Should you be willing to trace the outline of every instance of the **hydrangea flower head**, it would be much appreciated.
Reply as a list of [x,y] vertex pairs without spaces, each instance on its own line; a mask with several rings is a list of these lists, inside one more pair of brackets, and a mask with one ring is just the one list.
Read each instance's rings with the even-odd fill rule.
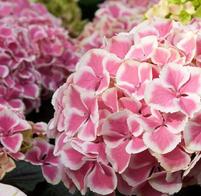
[[112,0],[108,0],[101,4],[100,3],[100,8],[96,12],[93,21],[85,25],[83,32],[81,33],[76,42],[78,52],[80,55],[84,54],[88,50],[94,48],[98,48],[104,45],[104,37],[110,38],[116,34],[122,32],[126,32],[130,30],[144,19],[144,14],[147,8],[149,7],[157,1],[151,0],[152,1],[142,0],[143,1],[135,0],[124,0],[118,1]]
[[117,188],[120,193],[127,195],[154,195],[173,194],[181,189],[185,180],[192,176],[199,180],[199,175],[193,175],[194,166],[199,163],[198,151],[200,151],[200,139],[201,83],[201,70],[198,58],[200,50],[197,46],[200,41],[199,34],[200,22],[198,19],[186,27],[180,23],[164,19],[155,18],[146,21],[134,27],[130,32],[118,34],[107,40],[104,47],[97,49],[92,49],[85,53],[76,66],[76,70],[60,88],[54,94],[52,101],[55,111],[54,117],[49,124],[49,135],[56,138],[54,155],[59,157],[60,161],[64,168],[62,180],[70,190],[78,189],[84,195],[88,189],[101,195],[112,194]]
[[77,58],[73,53],[74,47],[69,39],[68,33],[60,25],[60,21],[58,20],[49,13],[42,4],[35,3],[31,3],[27,0],[13,0],[5,1],[1,0],[0,17],[0,48],[1,52],[0,59],[0,71],[1,79],[0,90],[1,94],[0,99],[0,104],[20,110],[30,111],[32,109],[37,109],[40,104],[40,98],[45,92],[54,90],[64,82],[66,77],[70,71],[72,71]]

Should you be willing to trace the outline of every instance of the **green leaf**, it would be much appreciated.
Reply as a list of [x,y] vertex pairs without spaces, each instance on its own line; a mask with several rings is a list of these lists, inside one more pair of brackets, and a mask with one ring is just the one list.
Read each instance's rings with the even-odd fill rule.
[[52,185],[48,184],[44,190],[45,191],[40,192],[40,196],[70,196],[77,195],[75,196],[80,196],[82,195],[78,193],[74,194],[69,193],[67,189],[63,184],[64,183],[60,183],[57,185]]
[[182,4],[186,2],[188,0],[168,0],[169,3],[176,4]]
[[194,13],[194,17],[196,17],[201,18],[201,7],[200,5],[197,9],[195,15]]
[[40,182],[44,181],[44,178],[41,172],[40,166],[34,166],[24,161],[17,161],[16,164],[16,168],[12,171],[6,174],[7,175],[3,178],[2,183],[9,184],[17,187],[24,192],[28,192],[34,190],[35,186]]
[[179,15],[179,18],[182,23],[186,23],[190,21],[191,19],[191,15],[184,10],[182,10]]

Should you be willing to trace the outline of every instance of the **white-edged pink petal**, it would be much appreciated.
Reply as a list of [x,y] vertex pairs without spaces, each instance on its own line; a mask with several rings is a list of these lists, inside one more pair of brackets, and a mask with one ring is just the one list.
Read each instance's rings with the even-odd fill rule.
[[106,148],[106,151],[107,157],[112,166],[116,172],[121,173],[128,167],[130,160],[131,155],[130,154],[126,152],[126,147],[128,143],[129,142],[122,142],[122,143],[117,146],[118,147],[110,148]]
[[132,137],[126,147],[126,152],[129,154],[136,154],[141,152],[147,149],[148,148],[144,143],[143,139],[138,137]]
[[116,175],[114,171],[111,167],[101,164],[96,164],[91,172],[88,174],[87,179],[87,184],[91,191],[95,192],[102,195],[106,195],[111,193],[116,189],[117,185],[117,179]]
[[184,130],[184,139],[187,149],[191,150],[192,151],[200,151],[201,149],[201,127],[200,123],[192,122],[188,122]]
[[153,131],[147,132],[146,131],[143,135],[143,138],[145,145],[153,151],[160,154],[164,154],[170,152],[174,149],[176,148],[177,144],[179,144],[181,140],[181,136],[182,135],[178,134],[177,135],[169,131],[166,127],[162,126],[157,129]]
[[62,173],[60,166],[44,165],[42,167],[42,172],[44,177],[47,181],[47,182],[52,184],[55,185],[59,183],[61,181]]
[[167,65],[162,69],[162,70],[160,74],[160,78],[164,83],[166,85],[172,89],[176,90],[174,91],[179,91],[180,88],[186,83],[187,83],[190,77],[190,73],[187,68],[179,64],[172,63]]
[[77,170],[81,168],[84,164],[87,161],[85,160],[84,159],[84,155],[79,152],[73,148],[68,144],[67,143],[63,149],[62,148],[61,155],[61,161],[65,167],[66,167],[72,170]]
[[177,146],[174,150],[166,154],[161,155],[157,154],[154,154],[154,155],[158,160],[163,168],[168,172],[174,172],[186,169],[190,163],[191,159],[189,155],[178,147]]
[[171,180],[167,180],[166,177],[166,173],[161,173],[163,174],[157,174],[149,180],[149,183],[154,189],[163,193],[173,194],[179,191],[182,187],[181,175],[180,173],[176,173],[170,174],[171,176]]
[[179,108],[177,104],[177,100],[174,92],[170,89],[163,85],[159,79],[154,79],[147,87],[145,91],[145,99],[147,103],[148,104],[149,104],[155,109],[157,109],[163,112],[175,112],[179,111]]
[[20,150],[21,144],[22,146],[23,137],[21,133],[17,133],[15,134],[10,136],[2,137],[0,139],[1,142],[4,147],[10,151],[10,152],[15,153]]

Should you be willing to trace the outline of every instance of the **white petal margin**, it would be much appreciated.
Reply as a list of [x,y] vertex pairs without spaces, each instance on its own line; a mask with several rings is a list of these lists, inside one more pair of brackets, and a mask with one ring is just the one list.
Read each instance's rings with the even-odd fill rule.
[[0,196],[27,196],[27,195],[15,187],[13,186],[1,183],[0,184]]

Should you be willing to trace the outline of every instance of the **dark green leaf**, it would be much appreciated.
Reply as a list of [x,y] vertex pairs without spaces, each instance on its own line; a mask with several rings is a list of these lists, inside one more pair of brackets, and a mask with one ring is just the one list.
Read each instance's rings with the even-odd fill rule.
[[41,171],[40,166],[34,166],[24,161],[17,161],[16,164],[16,168],[11,172],[7,173],[2,182],[8,184],[15,186],[19,188],[23,191],[25,192],[32,191],[38,183],[44,181],[43,175],[42,175]]

